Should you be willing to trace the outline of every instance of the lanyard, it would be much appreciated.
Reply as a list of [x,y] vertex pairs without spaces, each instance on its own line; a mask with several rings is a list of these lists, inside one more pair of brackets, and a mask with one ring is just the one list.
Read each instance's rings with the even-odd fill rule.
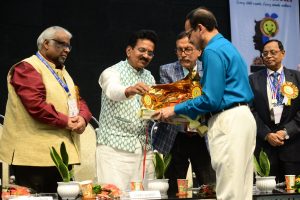
[[68,86],[64,82],[56,73],[44,58],[37,52],[36,55],[43,63],[50,71],[56,79],[64,89],[68,95],[69,96],[71,96]]
[[[276,99],[277,95],[277,93],[279,90],[277,89],[281,86],[281,82],[282,84],[284,77],[284,73],[282,69],[282,73],[281,71],[279,79],[278,82],[279,83],[275,86],[274,86],[269,73],[268,74],[269,85],[272,93],[272,99]],[[273,77],[274,79],[278,77]]]

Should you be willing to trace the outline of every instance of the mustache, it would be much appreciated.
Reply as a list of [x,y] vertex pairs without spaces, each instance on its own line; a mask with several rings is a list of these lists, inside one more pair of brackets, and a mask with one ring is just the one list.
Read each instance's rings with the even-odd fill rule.
[[141,57],[140,60],[142,60],[146,62],[150,62],[148,61],[150,60],[144,57]]
[[186,61],[190,62],[190,60],[189,59],[185,59],[183,58],[178,61]]

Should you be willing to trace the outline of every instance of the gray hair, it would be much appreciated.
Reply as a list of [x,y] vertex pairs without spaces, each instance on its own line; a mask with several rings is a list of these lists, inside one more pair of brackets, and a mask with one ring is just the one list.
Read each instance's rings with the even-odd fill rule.
[[52,39],[56,36],[55,35],[58,31],[62,31],[66,33],[70,38],[70,39],[72,38],[72,34],[67,30],[66,29],[59,26],[53,26],[51,27],[50,27],[44,30],[40,35],[37,40],[37,44],[38,50],[41,50],[43,42],[48,39]]

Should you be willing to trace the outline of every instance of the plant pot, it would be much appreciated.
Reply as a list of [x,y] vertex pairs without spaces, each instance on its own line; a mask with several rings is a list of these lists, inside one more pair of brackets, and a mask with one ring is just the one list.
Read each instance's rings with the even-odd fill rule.
[[149,179],[148,182],[148,190],[156,190],[160,191],[162,197],[163,196],[167,196],[167,192],[169,188],[169,185],[168,180],[170,179]]
[[259,191],[268,193],[272,193],[272,191],[276,186],[275,176],[262,177],[256,176],[256,187]]
[[78,196],[80,191],[80,187],[78,182],[70,181],[72,182],[56,182],[58,183],[57,192],[59,196],[63,199],[74,199]]

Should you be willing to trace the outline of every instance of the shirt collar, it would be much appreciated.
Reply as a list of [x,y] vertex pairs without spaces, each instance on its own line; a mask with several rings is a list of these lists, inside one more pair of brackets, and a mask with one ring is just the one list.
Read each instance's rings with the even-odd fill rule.
[[[184,73],[185,77],[189,72],[189,70],[187,68],[183,67],[182,66]],[[197,71],[197,62],[196,65],[193,67],[193,71]]]
[[63,64],[62,67],[57,68],[56,65],[43,56],[40,51],[38,53],[46,60],[44,61],[48,61],[47,62],[53,70],[55,70],[60,69],[58,70],[63,70],[65,67]]
[[208,42],[207,46],[219,39],[224,37],[223,36],[221,33],[217,33],[216,35],[212,37],[210,41]]
[[[283,70],[283,65],[281,65],[281,67],[275,72],[279,72],[277,73],[281,74]],[[272,69],[267,69],[268,74],[269,76],[273,74],[275,71],[271,70]]]

